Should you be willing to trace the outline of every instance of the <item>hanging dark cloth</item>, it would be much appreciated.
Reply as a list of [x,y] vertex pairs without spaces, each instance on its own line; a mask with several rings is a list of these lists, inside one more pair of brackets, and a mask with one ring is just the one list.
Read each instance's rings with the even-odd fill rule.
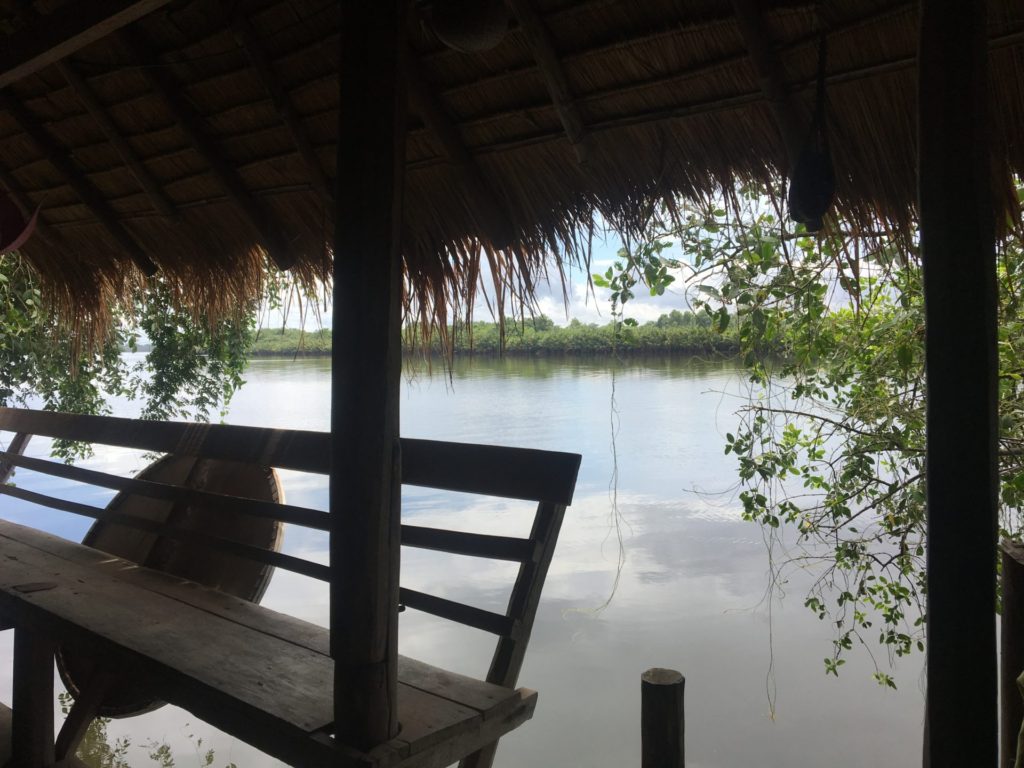
[[827,132],[826,97],[826,75],[827,37],[823,31],[819,45],[816,102],[810,129],[794,165],[789,183],[788,200],[791,218],[796,222],[803,223],[810,232],[821,230],[823,217],[832,205],[835,193],[835,173],[829,148]]

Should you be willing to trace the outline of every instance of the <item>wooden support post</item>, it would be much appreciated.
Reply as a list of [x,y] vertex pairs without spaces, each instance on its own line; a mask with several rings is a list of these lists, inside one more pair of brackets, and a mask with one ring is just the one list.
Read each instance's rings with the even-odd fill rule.
[[271,63],[256,32],[245,15],[239,14],[233,18],[233,28],[236,39],[246,52],[257,75],[270,96],[275,109],[286,127],[310,175],[311,184],[324,200],[331,200],[331,186],[300,117],[296,112],[288,95],[275,74]]
[[585,163],[589,157],[586,142],[586,129],[549,31],[530,0],[507,0],[509,6],[518,20],[521,28],[544,80],[553,104],[569,140],[573,147],[579,163]]
[[788,159],[792,167],[800,153],[806,130],[800,117],[797,105],[786,85],[781,64],[769,37],[757,0],[733,0],[734,10],[740,30],[756,73],[761,90],[774,114],[776,123],[786,148]]
[[22,103],[7,90],[0,90],[0,109],[5,110],[26,134],[113,238],[145,275],[152,276],[156,271],[156,265],[149,259],[135,240],[118,219],[116,213],[107,201],[82,172],[76,167],[66,151],[37,120]]
[[184,96],[180,85],[159,58],[150,42],[138,30],[129,28],[121,31],[121,38],[139,66],[139,71],[162,99],[191,145],[210,167],[211,172],[246,219],[270,257],[279,269],[286,270],[294,264],[296,258],[290,251],[281,226],[274,222],[274,218],[261,202],[255,198],[245,185],[237,170],[229,161],[222,147],[207,133],[202,117]]
[[985,2],[951,3],[944,0],[922,0],[919,57],[919,192],[926,321],[927,441],[927,673],[925,766],[991,768],[997,764],[998,735],[995,618],[995,555],[997,528],[997,439],[996,268],[990,170]]
[[406,123],[406,98],[403,73],[406,24],[406,0],[377,3],[340,3],[340,105],[338,140],[337,209],[334,253],[330,504],[331,606],[331,654],[335,661],[335,738],[358,749],[369,749],[397,734],[397,637],[400,516],[399,388],[401,371],[402,260],[400,242]]
[[449,161],[460,168],[465,180],[473,214],[483,235],[487,237],[495,248],[506,248],[514,239],[514,229],[500,200],[487,183],[475,161],[463,142],[456,125],[445,111],[437,96],[422,76],[418,63],[410,50],[406,70],[408,92],[412,108],[439,142]]
[[42,768],[53,765],[55,761],[54,744],[54,682],[53,678],[54,658],[54,647],[50,639],[20,627],[15,629],[14,646],[14,670],[13,685],[12,756],[11,765],[17,768]]
[[100,128],[127,167],[129,168],[157,211],[166,216],[176,215],[176,209],[161,186],[153,177],[110,117],[90,84],[77,70],[71,60],[57,62],[57,68]]
[[683,768],[685,764],[684,744],[685,740],[684,701],[685,677],[674,669],[652,668],[643,673],[641,688],[641,714],[642,768]]
[[1000,679],[1000,755],[1001,768],[1014,768],[1019,733],[1024,717],[1024,702],[1016,679],[1024,673],[1024,545],[1006,541],[1001,546],[1001,574],[1002,596]]

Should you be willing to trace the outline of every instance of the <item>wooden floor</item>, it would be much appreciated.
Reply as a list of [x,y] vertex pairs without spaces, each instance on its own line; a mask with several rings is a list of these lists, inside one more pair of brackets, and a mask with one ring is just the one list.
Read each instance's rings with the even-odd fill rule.
[[532,716],[537,693],[525,689],[513,690],[464,677],[410,659],[400,658],[398,708],[401,730],[399,737],[367,754],[338,743],[331,737],[333,663],[327,654],[328,635],[325,629],[17,524],[0,521],[0,614],[16,626],[75,643],[102,658],[115,658],[118,667],[153,680],[155,695],[190,711],[200,718],[293,765],[441,767],[501,737]]

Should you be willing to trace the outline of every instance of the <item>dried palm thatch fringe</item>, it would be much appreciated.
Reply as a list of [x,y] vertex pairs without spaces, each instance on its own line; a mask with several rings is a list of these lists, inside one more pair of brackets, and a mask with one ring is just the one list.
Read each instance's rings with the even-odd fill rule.
[[[656,204],[672,212],[680,199],[707,200],[742,184],[773,185],[788,172],[785,149],[727,0],[635,0],[631,2],[532,0],[549,31],[588,137],[588,162],[579,164],[522,31],[514,29],[494,49],[470,55],[447,49],[414,19],[409,30],[421,75],[457,128],[471,161],[513,225],[517,240],[502,252],[480,235],[486,216],[466,179],[466,169],[450,162],[442,144],[413,114],[408,131],[404,235],[407,317],[443,335],[452,318],[469,317],[480,296],[500,318],[529,306],[539,280],[562,281],[565,269],[588,261],[590,232],[602,225],[635,234]],[[262,294],[267,279],[265,246],[217,176],[186,139],[177,119],[115,37],[78,51],[73,64],[179,213],[163,217],[56,67],[41,70],[10,89],[69,156],[153,262],[180,302],[213,319],[237,312]],[[831,0],[827,3],[766,0],[760,5],[800,122],[810,117],[820,31],[828,33],[829,130],[837,177],[837,213],[858,228],[895,230],[911,238],[915,225],[917,4],[903,0]],[[234,35],[223,4],[199,0],[173,4],[138,23],[211,137],[296,256],[295,282],[313,290],[331,275],[332,216],[266,87]],[[90,210],[12,118],[0,113],[0,177],[12,179],[42,211],[43,232],[22,250],[39,275],[52,309],[69,323],[97,334],[110,322],[110,312],[140,289],[145,280]],[[247,17],[305,135],[333,184],[338,107],[336,76],[337,3],[332,0],[246,0]],[[1012,178],[1024,174],[1024,144],[1017,135],[1024,115],[1024,21],[1014,0],[991,0],[990,5],[991,114],[998,221],[1005,226],[1021,220]]]

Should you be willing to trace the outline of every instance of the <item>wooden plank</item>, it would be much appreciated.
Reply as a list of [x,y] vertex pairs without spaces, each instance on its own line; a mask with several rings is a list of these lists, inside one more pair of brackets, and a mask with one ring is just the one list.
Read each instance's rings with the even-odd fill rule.
[[137,29],[123,29],[121,38],[138,66],[138,70],[146,79],[152,89],[161,97],[191,146],[199,153],[229,197],[242,213],[254,231],[259,235],[260,243],[280,270],[288,270],[295,263],[295,256],[291,253],[284,231],[266,206],[248,190],[237,170],[229,161],[224,149],[207,133],[201,114],[184,98],[181,84],[176,81],[165,62],[160,61],[155,48]]
[[127,478],[103,472],[15,454],[11,451],[0,451],[0,480],[5,466],[21,467],[32,471],[142,496],[193,504],[203,504],[227,511],[234,511],[259,517],[274,519],[318,530],[329,530],[329,516],[326,512],[298,506],[232,496],[135,478]]
[[333,198],[333,190],[307,132],[288,95],[274,72],[273,67],[259,38],[249,19],[245,15],[239,14],[233,18],[233,28],[236,39],[245,50],[257,75],[266,89],[277,112],[287,129],[310,175],[312,185],[326,201]]
[[560,120],[580,163],[587,162],[589,153],[585,142],[586,132],[581,113],[576,103],[550,33],[547,27],[530,0],[507,0],[509,6],[518,20]]
[[520,704],[519,697],[511,696],[509,689],[442,669],[408,657],[399,656],[398,668],[400,681],[407,686],[427,692],[480,712],[484,719],[501,716],[509,713]]
[[401,544],[408,546],[462,555],[520,562],[532,558],[535,548],[534,544],[527,539],[462,532],[416,526],[403,525],[401,529]]
[[[324,474],[329,471],[330,439],[328,433],[298,430],[285,430],[217,424],[149,421],[0,407],[0,429],[158,452],[216,458]],[[581,458],[578,454],[520,448],[401,438],[403,483],[454,491],[570,505]]]
[[394,736],[399,725],[396,716],[398,597],[402,455],[399,440],[399,390],[401,379],[402,273],[401,242],[406,136],[406,96],[403,77],[409,4],[406,0],[388,0],[380,3],[340,3],[339,76],[339,112],[335,241],[333,269],[333,323],[330,466],[331,556],[331,654],[335,661],[335,720],[341,740],[368,749]]
[[13,497],[49,508],[76,514],[181,541],[270,565],[324,581],[330,581],[330,571],[328,566],[281,553],[184,528],[114,511],[50,496],[15,486],[0,486],[0,494]]
[[927,391],[926,438],[927,578],[927,662],[925,766],[948,768],[967,765],[991,768],[998,762],[998,696],[995,624],[998,464],[996,455],[998,428],[997,292],[989,137],[985,2],[965,3],[923,0],[920,5],[918,120],[920,222],[925,304],[925,360]]
[[25,433],[16,433],[9,443],[6,451],[0,452],[0,484],[7,483],[13,472],[18,458],[21,457],[31,439],[32,435]]
[[464,735],[460,738],[442,742],[433,748],[414,753],[396,764],[396,768],[443,768],[456,762],[465,754],[476,751],[517,727],[532,717],[538,696],[534,690],[522,689],[515,692],[516,701],[508,713],[484,721],[480,728]]
[[399,599],[406,607],[418,610],[468,626],[498,635],[510,635],[515,631],[516,625],[514,621],[506,616],[453,601],[401,587]]
[[402,440],[403,460],[403,482],[408,484],[463,492],[570,505],[581,458],[578,454],[449,442],[427,441],[406,438]]
[[[53,679],[54,657],[54,645],[49,637],[20,625],[15,631],[14,647],[12,735],[11,748],[12,764],[21,768],[43,768],[54,763],[54,683]],[[40,592],[48,591],[45,580],[39,579],[35,583],[41,587]],[[10,558],[12,554],[5,551],[6,558]]]
[[0,89],[5,88],[103,38],[167,4],[171,0],[91,0],[77,5],[72,13],[64,10],[38,20],[29,28],[18,30],[17,34],[6,36],[3,53],[0,57]]
[[222,459],[323,474],[328,473],[329,437],[326,433],[296,430],[283,430],[215,424],[141,420],[8,408],[0,408],[0,429],[39,435],[164,453]]
[[48,131],[10,91],[0,88],[0,109],[4,109],[26,134],[53,167],[123,250],[146,276],[153,276],[158,269],[119,220],[116,213],[109,203],[86,176],[73,162],[67,150],[54,139]]
[[103,132],[112,146],[135,177],[157,211],[166,216],[174,216],[177,212],[174,205],[163,188],[152,175],[123,135],[86,79],[80,74],[71,60],[67,59],[56,63],[58,69],[83,105]]
[[458,739],[472,731],[479,730],[482,720],[479,712],[421,690],[402,685],[398,687],[398,710],[400,714],[400,738],[409,744],[408,755],[437,746],[446,741]]

